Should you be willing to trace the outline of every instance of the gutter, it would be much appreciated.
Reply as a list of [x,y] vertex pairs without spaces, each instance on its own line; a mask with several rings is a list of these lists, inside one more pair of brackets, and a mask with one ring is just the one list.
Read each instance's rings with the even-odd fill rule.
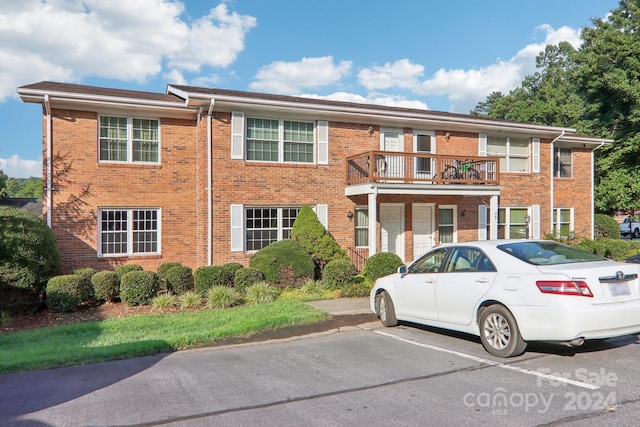
[[52,176],[53,172],[52,157],[52,119],[49,95],[45,93],[43,103],[46,113],[46,167],[46,196],[47,200],[46,215],[46,223],[49,228],[51,228],[52,209]]

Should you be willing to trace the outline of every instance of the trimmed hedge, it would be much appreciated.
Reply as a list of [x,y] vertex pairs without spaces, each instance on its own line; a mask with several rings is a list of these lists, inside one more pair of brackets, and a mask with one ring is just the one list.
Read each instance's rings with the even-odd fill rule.
[[215,286],[227,286],[229,282],[229,278],[228,271],[221,266],[204,266],[197,269],[194,274],[194,290],[204,296],[208,290]]
[[178,295],[190,291],[194,289],[194,277],[192,269],[188,267],[180,265],[176,265],[168,269],[165,274],[165,278],[167,289]]
[[621,233],[619,223],[613,218],[607,215],[601,214],[595,214],[595,226],[594,233],[596,239],[601,238],[612,238],[616,239],[620,238]]
[[86,290],[84,280],[80,275],[72,274],[68,275],[62,275],[50,278],[46,286],[46,297],[47,305],[52,311],[65,312],[70,312],[75,311],[83,300]]
[[169,289],[166,283],[166,274],[168,270],[172,268],[177,266],[181,266],[182,264],[178,262],[165,262],[158,267],[156,271],[158,275],[161,282],[161,287]]
[[297,287],[302,285],[309,279],[314,277],[315,264],[312,258],[300,244],[294,240],[283,240],[272,243],[254,254],[250,260],[250,267],[260,270],[264,275],[266,280],[281,287]]
[[157,294],[160,284],[158,275],[154,272],[150,271],[145,271],[135,270],[124,274],[121,278],[120,289],[120,297],[122,302],[130,306],[144,305],[148,305]]
[[83,296],[83,301],[89,300],[95,298],[95,293],[91,282],[91,278],[96,274],[96,270],[90,267],[86,267],[84,268],[73,270],[73,274],[80,276],[82,280],[83,290],[84,295]]
[[388,252],[383,252],[372,255],[370,258],[368,258],[362,271],[362,275],[372,282],[379,278],[396,272],[397,270],[403,263],[400,257],[396,254]]
[[[49,279],[60,272],[61,257],[52,232],[43,220],[39,217],[19,208],[8,206],[0,206],[0,286],[11,286],[30,290],[34,292],[34,299],[45,288]],[[0,308],[5,307],[5,302],[0,303]]]
[[91,281],[95,294],[96,300],[113,301],[119,296],[120,279],[114,271],[99,271],[91,277]]
[[240,293],[244,293],[247,287],[251,286],[264,280],[264,276],[262,272],[256,268],[248,267],[243,268],[239,269],[235,272],[234,285],[235,289]]
[[119,278],[122,278],[124,274],[125,274],[132,271],[143,271],[143,267],[139,265],[135,264],[127,264],[116,267],[114,271],[115,271]]
[[338,259],[328,262],[326,265],[323,272],[323,281],[327,287],[337,288],[341,288],[352,284],[357,273],[356,267],[350,259]]

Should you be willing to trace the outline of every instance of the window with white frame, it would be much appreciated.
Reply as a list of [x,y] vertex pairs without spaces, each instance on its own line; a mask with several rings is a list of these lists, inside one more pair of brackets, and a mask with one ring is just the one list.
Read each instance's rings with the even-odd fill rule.
[[368,247],[369,243],[369,222],[368,207],[356,207],[355,210],[354,220],[355,234],[355,247]]
[[290,233],[294,222],[299,212],[300,207],[246,207],[244,212],[245,224],[245,251],[256,251],[265,247],[274,242],[290,238]]
[[572,149],[568,148],[563,148],[556,147],[554,150],[554,177],[559,178],[572,178]]
[[521,172],[526,173],[531,171],[530,148],[530,138],[522,138],[488,135],[486,148],[488,156],[495,156],[500,158],[500,172]]
[[246,160],[258,161],[304,163],[313,163],[315,150],[314,129],[314,123],[308,122],[255,118],[246,118]]
[[574,229],[573,222],[573,208],[553,208],[553,234],[557,237],[564,237],[568,236],[572,233]]
[[455,216],[456,208],[453,206],[440,206],[438,209],[438,228],[439,242],[440,244],[447,243],[451,243],[455,242],[455,231],[456,225]]
[[98,254],[102,256],[124,256],[146,254],[160,254],[160,210],[156,208],[131,208],[127,209],[115,208],[101,208],[98,213],[99,241]]
[[498,209],[498,238],[503,239],[521,239],[528,238],[531,234],[529,231],[530,223],[526,222],[530,211],[525,207],[506,207]]
[[160,146],[159,133],[159,120],[127,117],[100,116],[99,139],[99,161],[104,162],[145,163],[158,163]]

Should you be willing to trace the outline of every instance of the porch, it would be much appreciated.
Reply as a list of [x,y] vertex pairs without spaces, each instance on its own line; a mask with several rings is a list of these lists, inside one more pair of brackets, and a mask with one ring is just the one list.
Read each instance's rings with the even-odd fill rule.
[[380,182],[404,184],[457,184],[480,185],[499,185],[499,178],[498,157],[490,157],[441,155],[425,153],[412,153],[381,151],[369,151],[346,158],[346,184],[349,185]]
[[[501,190],[498,157],[440,155],[425,153],[410,153],[383,151],[369,151],[347,158],[345,196],[360,199],[359,204],[367,209],[368,232],[367,247],[349,249],[350,256],[356,265],[362,264],[368,257],[380,251],[397,253],[403,260],[408,261],[407,255],[424,252],[425,247],[436,245],[435,231],[439,225],[436,216],[442,199],[446,208],[453,209],[452,227],[458,231],[458,208],[462,216],[466,207],[465,229],[473,231],[474,239],[497,238],[498,200]],[[406,240],[408,249],[405,255],[405,235],[411,235],[410,240]],[[472,202],[463,202],[467,198],[471,198]],[[361,202],[366,194],[366,203]],[[469,203],[474,203],[470,209]]]

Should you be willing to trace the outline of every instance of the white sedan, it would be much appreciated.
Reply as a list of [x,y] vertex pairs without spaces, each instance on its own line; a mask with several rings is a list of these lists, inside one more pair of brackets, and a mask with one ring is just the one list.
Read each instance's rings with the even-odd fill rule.
[[377,280],[370,294],[370,306],[385,326],[395,326],[400,320],[469,333],[480,337],[487,352],[500,357],[518,356],[524,352],[529,341],[545,341],[560,342],[575,346],[581,345],[587,339],[602,339],[640,332],[640,265],[613,261],[552,241],[514,240],[496,240],[459,243],[440,246],[428,252],[408,266],[401,266],[396,273]]

